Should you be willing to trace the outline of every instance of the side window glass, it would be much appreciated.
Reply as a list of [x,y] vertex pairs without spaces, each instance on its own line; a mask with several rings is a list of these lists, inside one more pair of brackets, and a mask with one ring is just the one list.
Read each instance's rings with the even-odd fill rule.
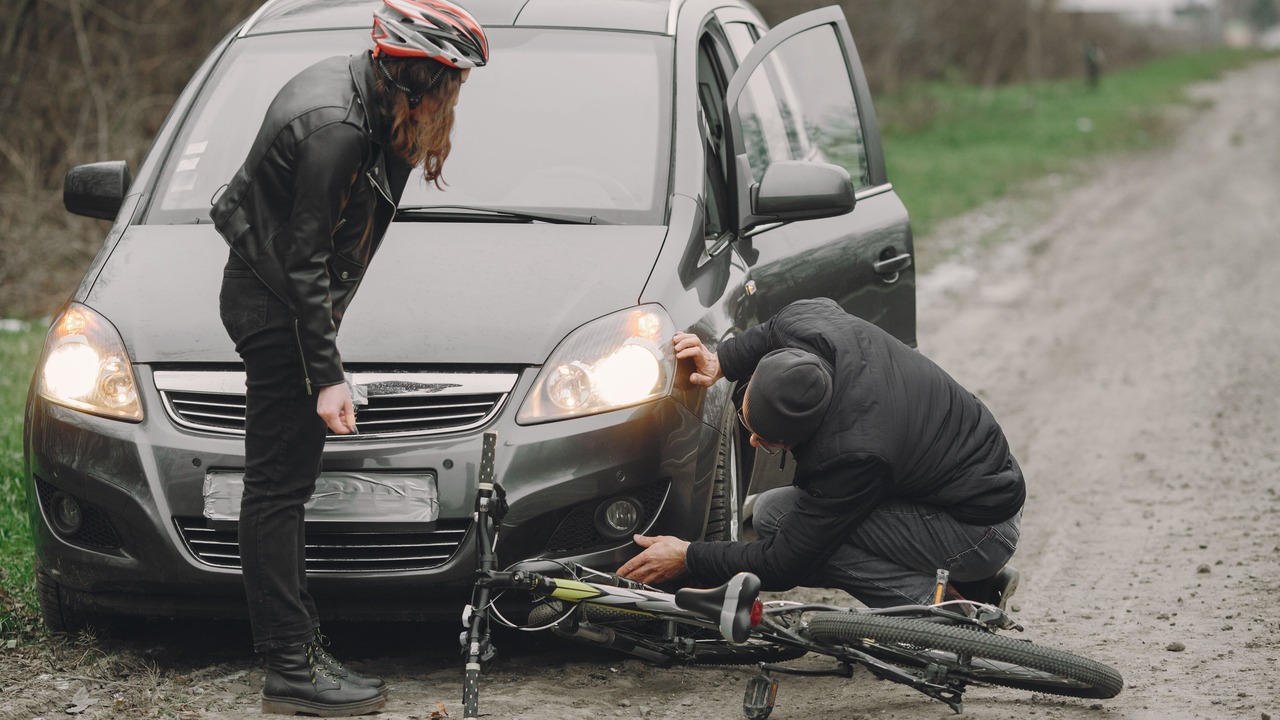
[[[769,162],[795,158],[772,79],[776,71],[762,72],[758,69],[748,83],[739,101],[738,111],[742,126],[743,139],[750,159],[755,181],[760,180]],[[740,62],[754,45],[758,37],[753,27],[745,23],[735,22],[724,26],[736,58]],[[765,61],[766,66],[774,61],[770,59]]]
[[755,179],[759,181],[768,163],[786,159],[808,160],[838,164],[848,171],[855,187],[870,185],[868,165],[853,84],[835,26],[828,24],[806,30],[782,42],[754,71],[746,85],[738,106],[744,142]]
[[728,228],[726,189],[724,178],[724,160],[729,154],[725,146],[725,134],[723,126],[724,110],[724,92],[727,80],[719,58],[716,42],[708,35],[701,39],[698,58],[698,92],[705,136],[706,160],[706,174],[704,181],[705,210],[706,214],[704,232],[709,237],[718,236]]

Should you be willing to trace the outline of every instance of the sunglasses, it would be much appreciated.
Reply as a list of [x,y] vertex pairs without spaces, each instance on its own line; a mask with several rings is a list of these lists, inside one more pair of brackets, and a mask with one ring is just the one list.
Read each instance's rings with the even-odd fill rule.
[[737,416],[742,426],[749,434],[757,439],[757,447],[767,455],[771,456],[775,456],[786,450],[785,445],[777,443],[771,443],[763,439],[748,426],[742,409],[739,409]]

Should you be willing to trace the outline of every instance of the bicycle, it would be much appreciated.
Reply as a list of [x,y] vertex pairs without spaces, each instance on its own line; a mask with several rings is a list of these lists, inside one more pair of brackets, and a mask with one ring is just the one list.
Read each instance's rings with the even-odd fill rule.
[[[1115,669],[1084,657],[997,633],[1024,630],[999,607],[965,600],[941,601],[947,573],[939,571],[934,604],[874,609],[759,599],[760,579],[742,572],[717,589],[681,589],[673,593],[574,563],[552,560],[528,560],[502,571],[496,570],[496,526],[506,508],[501,488],[493,479],[492,462],[496,436],[486,433],[474,522],[477,533],[477,575],[472,602],[464,611],[466,668],[464,684],[464,718],[478,718],[479,675],[494,653],[488,626],[491,620],[517,629],[550,632],[575,641],[618,650],[655,665],[758,664],[761,673],[748,681],[742,708],[747,720],[765,720],[773,709],[780,674],[852,677],[855,665],[864,667],[875,677],[907,685],[961,713],[966,686],[999,685],[1032,692],[1096,699],[1114,698],[1123,688],[1123,678]],[[538,601],[525,625],[509,621],[493,603],[505,591],[519,591]],[[812,669],[779,664],[810,653],[828,656],[838,663],[831,669]]]

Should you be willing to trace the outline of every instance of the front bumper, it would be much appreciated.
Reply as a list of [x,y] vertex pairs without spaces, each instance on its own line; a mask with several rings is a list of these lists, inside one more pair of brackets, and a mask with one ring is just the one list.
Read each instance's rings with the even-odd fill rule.
[[[353,565],[337,571],[309,564],[308,587],[326,617],[381,620],[452,616],[469,591],[476,566],[471,524],[483,432],[498,432],[497,475],[511,507],[499,531],[499,560],[503,565],[531,557],[568,558],[602,570],[615,568],[638,551],[628,537],[612,539],[593,531],[595,511],[603,499],[629,497],[644,505],[639,532],[697,538],[703,533],[715,464],[718,433],[681,403],[666,399],[636,407],[587,417],[529,426],[514,423],[518,402],[511,403],[485,427],[462,433],[416,438],[330,442],[325,449],[323,469],[367,473],[428,472],[436,475],[440,510],[436,524],[415,528],[397,527],[378,542],[413,532],[436,544],[436,557],[411,569],[363,570]],[[181,427],[166,414],[146,366],[137,366],[146,416],[141,423],[125,423],[73,411],[34,396],[30,401],[25,452],[37,570],[56,581],[68,602],[91,613],[183,617],[242,617],[246,613],[233,525],[211,525],[203,518],[205,473],[243,467],[243,440]],[[370,517],[341,526],[308,527],[309,556],[359,536],[378,535],[378,518]],[[61,493],[71,496],[82,508],[83,528],[70,534],[53,519],[52,500]],[[523,398],[534,373],[525,372],[512,392],[512,398]],[[220,545],[193,541],[193,533],[221,538]]]

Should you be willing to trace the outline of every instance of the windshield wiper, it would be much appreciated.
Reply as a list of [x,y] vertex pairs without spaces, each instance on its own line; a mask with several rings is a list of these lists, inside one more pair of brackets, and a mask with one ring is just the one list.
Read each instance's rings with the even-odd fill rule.
[[542,222],[558,224],[615,224],[596,216],[534,212],[491,207],[436,205],[399,207],[396,218],[413,221],[464,222]]

